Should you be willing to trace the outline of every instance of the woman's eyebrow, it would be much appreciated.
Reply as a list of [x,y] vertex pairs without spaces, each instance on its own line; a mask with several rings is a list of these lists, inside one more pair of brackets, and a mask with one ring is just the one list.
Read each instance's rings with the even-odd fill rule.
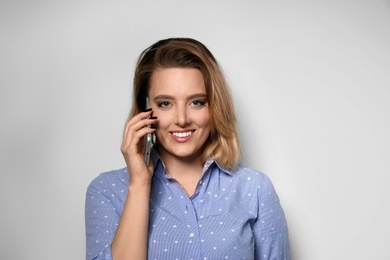
[[167,100],[172,100],[175,98],[173,96],[167,95],[159,95],[154,98],[155,102],[157,100],[165,99],[163,100],[169,99]]
[[207,98],[207,94],[205,93],[199,93],[191,95],[188,97],[188,100],[196,98]]
[[[188,100],[196,98],[207,98],[207,94],[205,93],[195,93],[197,94],[193,94],[187,97],[187,101]],[[170,95],[166,95],[162,94],[164,95],[159,95],[154,98],[155,102],[157,100],[165,99],[163,100],[174,100],[175,98],[175,97]]]

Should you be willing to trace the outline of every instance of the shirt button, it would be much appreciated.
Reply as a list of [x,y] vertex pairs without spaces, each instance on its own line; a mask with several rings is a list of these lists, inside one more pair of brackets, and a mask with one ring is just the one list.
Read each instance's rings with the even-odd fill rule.
[[189,235],[192,239],[195,235],[194,233],[190,233]]

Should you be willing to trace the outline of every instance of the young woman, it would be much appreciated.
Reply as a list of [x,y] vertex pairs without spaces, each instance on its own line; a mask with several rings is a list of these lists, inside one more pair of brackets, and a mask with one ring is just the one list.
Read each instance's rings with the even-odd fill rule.
[[[126,168],[101,174],[88,187],[86,199],[86,217],[87,259],[184,259],[188,260],[221,259],[289,259],[288,232],[284,214],[272,184],[266,175],[239,164],[240,149],[231,95],[218,63],[209,50],[201,43],[193,39],[183,38],[172,38],[157,42],[141,53],[137,65],[134,78],[133,107],[125,127],[121,149],[126,163]],[[144,136],[154,133],[156,141],[153,148],[149,167],[144,162]],[[150,109],[145,111],[147,96],[150,101]]]

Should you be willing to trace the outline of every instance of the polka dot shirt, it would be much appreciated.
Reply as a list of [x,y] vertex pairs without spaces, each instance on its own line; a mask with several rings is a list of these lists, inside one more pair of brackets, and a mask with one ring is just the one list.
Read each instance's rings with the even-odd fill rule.
[[[187,195],[178,182],[167,173],[163,163],[156,155],[153,159],[155,167],[150,198],[150,212],[148,242],[148,260],[170,259],[187,260],[236,259],[289,259],[289,248],[287,224],[277,195],[271,182],[267,176],[253,169],[241,166],[233,172],[222,168],[215,161],[207,161],[195,192],[191,197]],[[130,181],[128,172],[126,168],[101,174],[91,182],[87,190],[85,211],[87,248],[86,259],[112,259],[110,246],[115,234],[127,195],[127,191]]]

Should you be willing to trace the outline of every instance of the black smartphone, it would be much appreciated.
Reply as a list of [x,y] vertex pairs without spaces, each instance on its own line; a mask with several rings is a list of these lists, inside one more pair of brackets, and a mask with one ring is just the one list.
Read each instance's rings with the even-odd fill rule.
[[[149,133],[151,134],[147,134],[144,138],[144,142],[145,142],[144,148],[145,162],[146,166],[149,166],[150,160],[150,155],[151,149],[153,145],[152,141],[153,137],[153,134]],[[146,109],[149,109],[150,107],[149,99],[150,98],[146,97]]]

